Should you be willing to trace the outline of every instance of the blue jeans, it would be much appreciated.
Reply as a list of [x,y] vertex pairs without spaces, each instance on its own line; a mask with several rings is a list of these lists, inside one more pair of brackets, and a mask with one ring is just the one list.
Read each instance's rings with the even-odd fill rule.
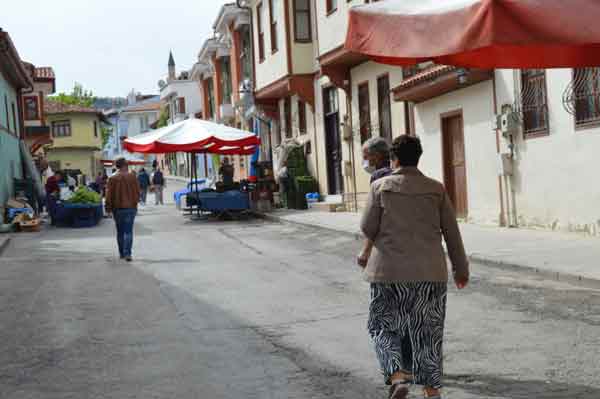
[[133,229],[135,217],[137,213],[137,209],[132,208],[130,209],[115,209],[113,213],[117,231],[117,240],[119,252],[121,258],[131,256],[132,252],[133,238]]

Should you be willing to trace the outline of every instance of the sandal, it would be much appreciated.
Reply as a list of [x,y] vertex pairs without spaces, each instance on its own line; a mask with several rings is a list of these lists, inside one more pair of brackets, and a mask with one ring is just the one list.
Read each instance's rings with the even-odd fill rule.
[[409,392],[410,384],[411,386],[411,381],[405,380],[401,380],[393,383],[389,391],[389,399],[406,399]]

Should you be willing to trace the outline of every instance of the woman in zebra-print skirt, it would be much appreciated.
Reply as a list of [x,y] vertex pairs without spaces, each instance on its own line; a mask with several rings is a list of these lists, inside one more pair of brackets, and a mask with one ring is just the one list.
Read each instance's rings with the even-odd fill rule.
[[361,228],[367,239],[373,242],[374,247],[365,269],[366,278],[371,284],[371,301],[368,328],[386,382],[390,387],[390,398],[397,399],[407,398],[409,384],[423,385],[425,398],[441,398],[443,370],[442,365],[442,353],[447,291],[448,273],[445,254],[441,243],[443,235],[451,261],[454,280],[459,289],[466,287],[469,277],[469,267],[462,240],[451,202],[442,184],[423,175],[416,167],[423,152],[419,138],[404,135],[394,139],[391,151],[394,173],[372,183],[367,205],[362,217]]

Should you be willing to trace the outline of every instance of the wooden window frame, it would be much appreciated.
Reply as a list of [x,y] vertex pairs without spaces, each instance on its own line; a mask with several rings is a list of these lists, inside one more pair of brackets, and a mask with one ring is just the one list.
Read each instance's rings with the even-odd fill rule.
[[260,63],[264,62],[265,58],[264,37],[264,22],[262,17],[263,7],[265,5],[261,2],[256,5],[257,19],[258,45],[259,64]]
[[[588,129],[600,127],[600,66],[595,68],[596,77],[595,75],[597,89],[594,93],[598,97],[595,104],[596,108],[596,116],[591,119],[583,121],[578,121],[578,107],[577,98],[575,101],[575,112],[573,116],[575,130],[578,131],[588,130]],[[572,70],[572,78],[574,82],[577,78],[576,74],[577,72],[577,68]],[[573,94],[577,97],[577,92]],[[583,69],[588,69],[586,68],[580,68]]]
[[[362,144],[363,143],[372,137],[371,115],[370,94],[369,81],[364,81],[366,82],[359,83],[357,87],[357,93],[359,120],[359,131]],[[366,89],[366,107],[368,111],[364,116],[367,120],[363,120],[363,108],[361,102],[361,91]],[[366,131],[363,131],[363,127],[367,129]]]
[[[379,132],[379,136],[389,140],[389,141],[393,140],[392,110],[392,103],[390,85],[390,78],[388,73],[384,73],[384,74],[377,76],[376,84],[377,86],[378,113]],[[387,93],[386,95],[388,100],[387,104],[389,131],[389,136],[384,136],[383,132],[382,103],[383,98],[380,89],[380,82],[383,78],[387,80]]]
[[279,49],[278,46],[278,34],[277,27],[278,23],[274,16],[274,7],[273,0],[268,0],[269,8],[269,20],[270,32],[271,50],[271,54],[277,53]]
[[180,114],[186,114],[186,109],[185,98],[183,97],[178,97],[177,100],[177,113]]
[[[69,120],[55,120],[57,121],[52,121],[51,126],[52,136],[53,138],[57,138],[72,137],[71,121]],[[61,134],[57,134],[57,129],[59,126],[67,129],[68,133]]]
[[[40,103],[39,98],[36,94],[31,96],[24,96],[23,99],[23,106],[24,120],[27,121],[34,121],[41,120]],[[28,112],[28,102],[30,101],[35,102],[35,106],[36,112],[34,117],[31,116]]]
[[[327,17],[335,13],[338,9],[337,0],[326,0],[326,15]],[[335,7],[333,6],[333,2],[335,2]]]
[[307,119],[306,104],[303,100],[298,100],[297,104],[298,110],[298,125],[299,135],[303,135],[307,134]]
[[[307,10],[298,10],[297,3],[298,0],[293,0],[293,5],[294,11],[293,15],[294,29],[294,38],[295,42],[300,43],[312,43],[312,20],[311,22],[312,15],[311,8],[311,4],[310,0],[307,0],[308,8]],[[298,20],[297,15],[300,13],[306,13],[308,17],[308,38],[298,38]]]
[[[532,139],[549,136],[549,124],[550,126],[548,107],[547,73],[546,69],[539,69],[544,72],[538,74],[541,76],[543,75],[543,81],[542,88],[544,91],[545,102],[544,109],[540,112],[545,112],[546,121],[545,126],[535,129],[526,130],[526,115],[523,109],[523,137],[525,140]],[[520,70],[521,88],[521,99],[523,96],[524,78],[531,78],[531,76],[525,76],[526,72],[530,69],[524,69]],[[526,105],[522,104],[524,110]]]

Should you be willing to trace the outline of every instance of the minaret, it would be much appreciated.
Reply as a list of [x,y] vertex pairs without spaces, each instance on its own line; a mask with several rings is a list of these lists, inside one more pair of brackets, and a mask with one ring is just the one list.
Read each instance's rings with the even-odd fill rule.
[[170,50],[168,65],[168,80],[171,81],[176,80],[176,71],[175,62],[171,51]]

